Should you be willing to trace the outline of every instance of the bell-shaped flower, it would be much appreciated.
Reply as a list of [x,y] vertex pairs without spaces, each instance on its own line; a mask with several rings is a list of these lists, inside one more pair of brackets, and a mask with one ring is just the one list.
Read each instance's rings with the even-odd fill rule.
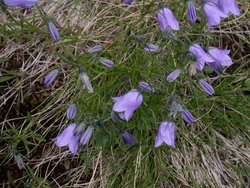
[[214,60],[209,54],[205,52],[199,44],[192,44],[189,48],[189,52],[196,57],[196,61],[195,63],[197,70],[203,70],[204,66],[205,66],[205,62],[213,62]]
[[230,50],[222,50],[215,47],[208,47],[208,52],[212,57],[216,63],[222,66],[229,66],[233,64],[231,57],[228,55],[230,52]]
[[134,135],[130,133],[129,133],[125,130],[122,131],[122,136],[125,141],[130,145],[134,145],[135,144]]
[[52,71],[45,77],[44,84],[47,86],[53,82],[59,74],[60,73],[60,69],[56,69]]
[[148,83],[141,81],[143,82],[139,82],[138,86],[142,91],[150,93],[154,93],[155,92],[154,88],[152,88]]
[[115,66],[114,62],[108,59],[100,57],[96,58],[104,65],[108,67],[114,67]]
[[124,0],[124,3],[128,5],[129,5],[134,1],[132,0]]
[[51,36],[55,41],[59,41],[60,40],[60,36],[58,30],[54,24],[50,19],[47,24],[48,24],[48,28]]
[[166,122],[162,122],[159,128],[157,136],[155,138],[155,145],[153,146],[158,147],[164,142],[168,145],[175,148],[175,129],[176,131],[175,124],[173,122],[169,121],[164,121]]
[[71,104],[67,110],[66,115],[67,113],[67,118],[70,120],[74,119],[74,117],[75,117],[77,112],[77,108],[75,104]]
[[220,0],[219,3],[219,7],[225,14],[229,14],[231,12],[233,14],[238,16],[239,14],[240,16],[240,11],[235,0]]
[[4,3],[9,6],[16,7],[29,8],[34,5],[38,3],[40,1],[38,0],[4,0]]
[[192,114],[186,109],[183,109],[181,112],[181,114],[184,120],[189,123],[193,123],[194,122],[194,118]]
[[188,17],[191,22],[194,23],[196,22],[197,18],[196,10],[194,5],[193,0],[189,0],[187,1],[188,13]]
[[76,129],[76,124],[74,123],[72,124],[71,124],[67,127],[64,130],[60,135],[53,139],[51,140],[55,140],[58,147],[63,147],[67,145],[68,145],[69,148],[72,154],[77,153],[78,147],[78,142],[80,138],[80,136],[79,135],[75,135],[74,133],[75,127]]
[[178,30],[180,29],[179,26],[179,21],[177,21],[177,20],[170,9],[165,7],[165,8],[160,9],[158,13],[157,14],[158,23],[160,28],[162,32],[165,32],[168,26],[172,27],[170,28],[174,30]]
[[93,93],[93,91],[94,93],[93,88],[89,80],[89,78],[86,71],[82,68],[80,66],[79,71],[80,72],[79,76],[83,84],[90,93]]
[[103,46],[101,45],[95,45],[97,46],[93,46],[93,47],[88,49],[88,50],[85,51],[85,54],[92,54],[100,52],[103,50]]
[[201,79],[200,81],[199,79],[199,84],[201,85],[205,92],[209,94],[209,95],[213,95],[215,92],[212,86],[205,81]]
[[115,103],[112,110],[119,113],[120,112],[124,113],[124,117],[127,122],[132,116],[134,112],[141,104],[143,100],[143,96],[137,90],[133,90],[119,97],[112,97],[112,98],[115,102]]
[[203,9],[208,22],[208,28],[209,30],[211,26],[216,26],[220,24],[221,18],[225,18],[229,16],[228,15],[221,11],[214,2],[210,2],[205,0],[203,5]]
[[144,50],[151,52],[153,52],[160,51],[160,50],[159,46],[152,44],[148,43],[145,47],[144,45]]
[[177,79],[180,74],[181,70],[179,69],[177,69],[175,70],[168,75],[167,77],[167,81],[170,83]]
[[80,142],[83,146],[84,145],[88,143],[92,135],[93,131],[93,127],[89,126],[86,131],[85,131],[81,137]]

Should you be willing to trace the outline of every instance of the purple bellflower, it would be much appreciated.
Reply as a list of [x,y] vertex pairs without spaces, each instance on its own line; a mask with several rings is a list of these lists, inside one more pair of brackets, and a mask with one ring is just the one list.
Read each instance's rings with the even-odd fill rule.
[[91,93],[93,93],[93,91],[94,93],[93,88],[89,80],[89,78],[86,71],[82,68],[80,66],[79,71],[80,72],[79,76],[83,84],[87,90]]
[[157,14],[158,23],[160,28],[162,32],[165,32],[168,26],[172,27],[170,28],[174,30],[178,30],[180,29],[179,26],[179,21],[177,21],[177,20],[170,9],[166,8],[162,8],[162,10],[161,8]]
[[119,97],[112,97],[112,98],[115,102],[115,103],[113,107],[113,111],[118,112],[122,112],[124,113],[124,117],[127,122],[132,116],[134,112],[141,104],[143,100],[143,96],[137,90],[133,90]]
[[69,148],[72,154],[73,152],[73,154],[77,153],[78,147],[78,142],[80,138],[80,135],[76,135],[75,136],[74,131],[76,127],[76,124],[74,123],[72,124],[71,124],[67,127],[64,130],[60,135],[53,139],[51,140],[55,140],[58,147],[63,147],[67,145],[68,145]]
[[186,109],[183,109],[181,113],[182,116],[185,121],[191,124],[192,123],[194,122],[194,118],[192,114]]
[[101,45],[95,45],[97,46],[93,46],[93,47],[88,49],[88,50],[85,51],[85,54],[92,54],[100,52],[103,50],[103,46]]
[[77,108],[75,104],[71,104],[67,110],[66,115],[67,113],[67,118],[70,120],[74,119],[74,117],[75,117],[77,112]]
[[134,135],[130,133],[129,133],[125,130],[122,131],[122,136],[125,141],[130,145],[134,145],[135,144]]
[[188,17],[191,22],[194,23],[196,22],[197,18],[196,10],[194,5],[193,0],[189,0],[188,2],[187,0],[188,13]]
[[240,11],[235,0],[220,0],[219,3],[219,7],[225,14],[229,14],[231,12],[233,14],[238,16],[239,14],[240,16]]
[[93,131],[93,127],[89,126],[86,131],[85,131],[81,137],[80,142],[83,146],[84,145],[88,143],[92,135]]
[[148,83],[141,81],[143,82],[139,82],[138,87],[143,91],[150,93],[154,93],[155,92],[154,88],[152,88]]
[[96,58],[104,65],[108,67],[114,67],[115,66],[114,62],[108,59],[100,57]]
[[197,59],[195,63],[197,70],[203,70],[204,66],[205,66],[205,62],[213,62],[214,60],[209,54],[205,52],[199,44],[192,44],[189,48],[190,53],[196,56]]
[[38,3],[40,1],[38,0],[4,0],[4,3],[9,6],[16,7],[29,8],[34,5]]
[[212,57],[213,58],[215,63],[220,65],[223,66],[229,66],[233,64],[232,60],[228,54],[230,53],[230,50],[222,50],[215,47],[208,47],[208,52]]
[[124,3],[128,5],[129,5],[134,1],[132,0],[124,0]]
[[164,142],[168,145],[175,148],[175,125],[174,123],[169,121],[164,121],[166,122],[162,122],[159,128],[158,133],[155,139],[155,145],[153,146],[158,147]]
[[206,0],[202,0],[204,1],[203,8],[204,12],[208,22],[208,28],[209,30],[211,26],[216,26],[220,24],[221,18],[225,18],[229,16],[228,15],[221,11],[214,2],[210,2]]
[[60,73],[60,69],[56,69],[52,71],[45,77],[45,81],[44,82],[46,86],[47,86],[53,82],[59,74]]
[[205,92],[209,94],[209,95],[213,95],[215,92],[212,86],[205,81],[203,80],[199,80],[199,84],[201,85]]
[[170,83],[177,79],[180,74],[181,70],[180,72],[180,69],[177,69],[175,70],[168,75],[167,77],[167,81]]
[[48,22],[48,28],[51,36],[55,41],[59,41],[60,40],[60,36],[58,30],[54,24],[50,19]]
[[144,45],[144,50],[151,52],[155,52],[160,50],[160,48],[156,45],[148,43],[145,47]]

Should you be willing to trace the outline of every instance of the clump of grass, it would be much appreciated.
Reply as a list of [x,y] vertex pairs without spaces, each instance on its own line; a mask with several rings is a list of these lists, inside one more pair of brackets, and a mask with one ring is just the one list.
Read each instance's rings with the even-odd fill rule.
[[[182,23],[183,29],[175,33],[184,41],[188,38],[192,41],[208,46],[216,46],[222,49],[230,49],[234,65],[224,70],[220,77],[208,70],[201,74],[212,82],[216,92],[215,96],[209,97],[198,87],[198,83],[187,74],[183,74],[174,82],[169,85],[166,81],[166,75],[175,69],[187,66],[186,47],[168,39],[163,40],[155,19],[155,13],[158,9],[158,3],[143,1],[127,6],[114,1],[101,1],[85,2],[64,0],[59,2],[42,3],[45,12],[54,20],[60,31],[61,40],[53,44],[38,10],[20,12],[20,9],[11,9],[11,14],[0,15],[5,18],[0,28],[1,41],[0,64],[4,76],[1,82],[1,146],[2,186],[69,187],[136,187],[144,186],[175,187],[179,185],[195,187],[246,187],[249,183],[249,133],[248,126],[250,121],[249,110],[249,62],[248,58],[249,44],[249,29],[247,23],[249,16],[247,3],[243,1],[239,2],[242,12],[241,17],[225,19],[221,25],[212,29],[210,33],[203,32],[206,25],[202,15],[200,24],[190,25],[186,18],[184,4],[180,6],[173,2],[167,2]],[[102,108],[112,108],[113,103],[110,97],[122,95],[132,88],[136,88],[139,81],[146,81],[155,88],[158,94],[145,94],[143,103],[128,123],[122,122],[120,126],[136,135],[137,144],[129,148],[121,138],[118,130],[111,121],[106,122],[94,135],[89,145],[81,148],[79,154],[73,155],[65,148],[57,148],[51,140],[59,134],[69,123],[65,114],[67,107],[74,102],[79,108],[78,119],[82,113],[84,118],[91,116],[92,119],[105,119],[109,116],[108,111]],[[158,148],[153,147],[159,123],[166,120],[170,105],[169,100],[170,95],[174,95],[176,99],[192,112],[195,117],[195,123],[190,125],[185,124],[179,115],[175,121],[177,127],[176,142],[176,150],[166,146]],[[98,55],[113,60],[117,66],[111,69],[106,68],[95,60],[96,55],[80,56],[86,49],[95,44],[104,44],[104,50]],[[79,64],[88,71],[95,93],[91,94],[84,90],[78,76],[78,70],[71,59],[77,59]],[[134,39],[139,35],[144,37],[146,42],[157,44],[165,51],[161,54],[149,53],[143,50],[143,45]],[[44,77],[51,69],[63,67],[58,79],[48,87],[44,87]],[[19,151],[25,163],[25,170],[18,170],[14,160],[13,149]]]

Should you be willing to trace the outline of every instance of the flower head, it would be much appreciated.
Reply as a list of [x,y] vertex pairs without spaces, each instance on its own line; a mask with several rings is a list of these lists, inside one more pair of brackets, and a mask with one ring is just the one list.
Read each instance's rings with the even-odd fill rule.
[[4,3],[9,6],[18,7],[29,8],[34,5],[38,3],[40,1],[38,0],[4,0]]
[[225,14],[229,14],[231,12],[233,14],[238,16],[239,14],[240,16],[240,11],[235,0],[220,0],[219,3],[219,7]]
[[45,81],[44,82],[46,86],[47,86],[53,82],[56,78],[60,72],[60,69],[56,69],[52,71],[45,77]]
[[199,80],[199,84],[201,85],[205,92],[209,94],[209,95],[213,95],[215,92],[212,86],[205,81],[203,80]]
[[93,47],[88,49],[88,50],[85,51],[85,54],[92,54],[100,52],[103,50],[103,46],[101,45],[95,45],[97,46],[93,46]]
[[180,72],[180,69],[176,69],[176,70],[170,73],[167,77],[167,81],[170,83],[174,81],[176,79],[177,79],[180,74],[181,70]]
[[230,53],[230,50],[222,50],[215,47],[208,47],[208,52],[212,57],[213,58],[215,63],[220,65],[223,66],[229,66],[233,64],[232,60],[228,54]]
[[122,131],[122,136],[125,141],[130,145],[134,145],[135,144],[134,135],[130,133],[129,133],[125,130]]
[[134,1],[132,0],[124,0],[124,3],[128,5],[129,5]]
[[155,92],[154,88],[153,88],[147,83],[142,81],[141,83],[140,81],[138,85],[141,90],[149,93],[154,93]]
[[205,52],[199,44],[192,44],[189,48],[189,52],[196,57],[197,61],[196,59],[195,65],[196,63],[196,68],[201,71],[204,67],[205,66],[205,62],[213,62],[214,60],[209,54]]
[[194,118],[192,114],[186,109],[183,109],[181,113],[184,120],[189,123],[193,123],[194,122]]
[[221,18],[225,18],[229,16],[228,15],[221,11],[214,2],[208,2],[206,1],[203,6],[203,9],[208,22],[208,28],[210,29],[211,26],[216,26],[220,24],[220,22]]
[[76,127],[76,124],[74,123],[72,124],[71,124],[67,127],[64,130],[60,135],[53,139],[51,140],[55,140],[58,147],[63,147],[67,145],[72,153],[77,153],[78,147],[78,142],[80,138],[80,136],[78,135],[74,135],[74,131]]
[[86,131],[85,131],[81,137],[80,142],[83,146],[84,145],[88,143],[92,135],[93,131],[93,127],[89,126]]
[[115,97],[111,98],[115,101],[115,103],[113,107],[113,111],[117,112],[121,112],[124,113],[124,117],[127,122],[132,116],[134,112],[141,104],[143,100],[143,96],[136,90],[133,90],[119,97]]
[[188,13],[188,17],[191,22],[194,23],[196,22],[197,18],[196,10],[194,4],[192,0],[188,0],[190,1],[187,1]]
[[75,104],[71,104],[67,110],[67,118],[70,120],[74,119],[74,117],[75,117],[77,112],[77,108]]
[[48,23],[48,27],[51,37],[56,41],[60,40],[60,38],[58,30],[52,21],[49,20]]
[[170,9],[166,8],[162,8],[162,10],[161,8],[157,14],[158,23],[160,28],[162,32],[165,32],[167,27],[169,26],[174,30],[179,30],[179,21],[177,21],[177,20]]
[[152,44],[148,43],[145,47],[144,45],[144,50],[151,52],[155,52],[160,50],[159,46]]
[[108,67],[114,67],[115,66],[114,62],[108,59],[100,57],[98,57],[98,60],[104,65]]
[[86,71],[82,68],[80,66],[79,71],[80,72],[79,76],[82,82],[89,92],[91,93],[95,92],[93,90],[93,88],[89,80],[89,78]]
[[166,122],[162,122],[159,128],[158,133],[155,139],[155,147],[158,147],[164,142],[168,145],[175,148],[175,124],[173,122],[169,121],[164,121]]

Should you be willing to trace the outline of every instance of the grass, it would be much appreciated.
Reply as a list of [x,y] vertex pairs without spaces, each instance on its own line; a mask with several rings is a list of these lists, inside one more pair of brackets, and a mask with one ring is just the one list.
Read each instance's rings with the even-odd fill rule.
[[[192,25],[187,20],[185,7],[183,2],[167,1],[166,5],[172,9],[178,20],[182,22],[180,31],[174,33],[184,42],[180,44],[164,37],[158,27],[155,16],[159,4],[149,1],[136,1],[129,7],[117,1],[65,1],[42,2],[38,5],[44,6],[44,10],[55,22],[59,29],[61,37],[60,42],[52,42],[43,20],[37,8],[33,8],[32,12],[23,11],[19,8],[9,8],[7,14],[1,14],[2,20],[0,29],[1,43],[0,60],[3,77],[0,77],[1,127],[0,148],[1,170],[0,177],[2,187],[248,187],[250,180],[249,125],[250,121],[249,72],[249,4],[243,0],[239,2],[242,13],[239,17],[230,16],[217,27],[212,28],[211,32],[206,32],[206,23],[201,10],[199,10],[200,23]],[[112,109],[113,104],[111,96],[119,96],[138,86],[139,81],[146,81],[155,88],[158,94],[145,94],[143,104],[135,113],[129,122],[120,122],[121,127],[136,135],[137,144],[130,148],[123,142],[118,130],[111,121],[107,121],[99,129],[95,129],[94,134],[88,146],[82,147],[77,155],[72,155],[66,147],[58,148],[51,139],[55,137],[70,123],[66,118],[65,111],[70,104],[75,103],[80,108],[76,120],[83,120],[88,118],[92,121],[105,119],[110,116],[106,108]],[[189,76],[188,70],[187,45],[188,40],[207,46],[215,46],[222,49],[230,49],[234,65],[223,70],[223,74],[218,76],[207,69],[202,73],[196,74],[212,84],[216,92],[215,96],[209,96],[201,90],[196,80]],[[178,115],[174,121],[177,127],[176,138],[176,150],[165,145],[154,149],[154,140],[160,123],[167,120],[170,105],[169,100],[171,94],[195,116],[195,123],[188,125]],[[84,89],[78,77],[78,70],[71,58],[77,59],[79,64],[87,70],[95,91],[92,95]],[[143,50],[143,45],[135,40],[135,36],[143,36],[145,41],[159,45],[165,51],[161,54],[150,53]],[[48,87],[44,86],[43,81],[48,72],[59,67],[63,67],[58,79]],[[79,56],[88,48],[96,44],[104,44],[105,50],[96,55]],[[166,82],[166,75],[178,68],[184,68],[184,72],[177,80],[170,84]],[[107,68],[94,59],[99,56],[111,59],[117,64],[114,68]],[[14,149],[19,151],[25,163],[25,169],[19,170],[14,159]]]

